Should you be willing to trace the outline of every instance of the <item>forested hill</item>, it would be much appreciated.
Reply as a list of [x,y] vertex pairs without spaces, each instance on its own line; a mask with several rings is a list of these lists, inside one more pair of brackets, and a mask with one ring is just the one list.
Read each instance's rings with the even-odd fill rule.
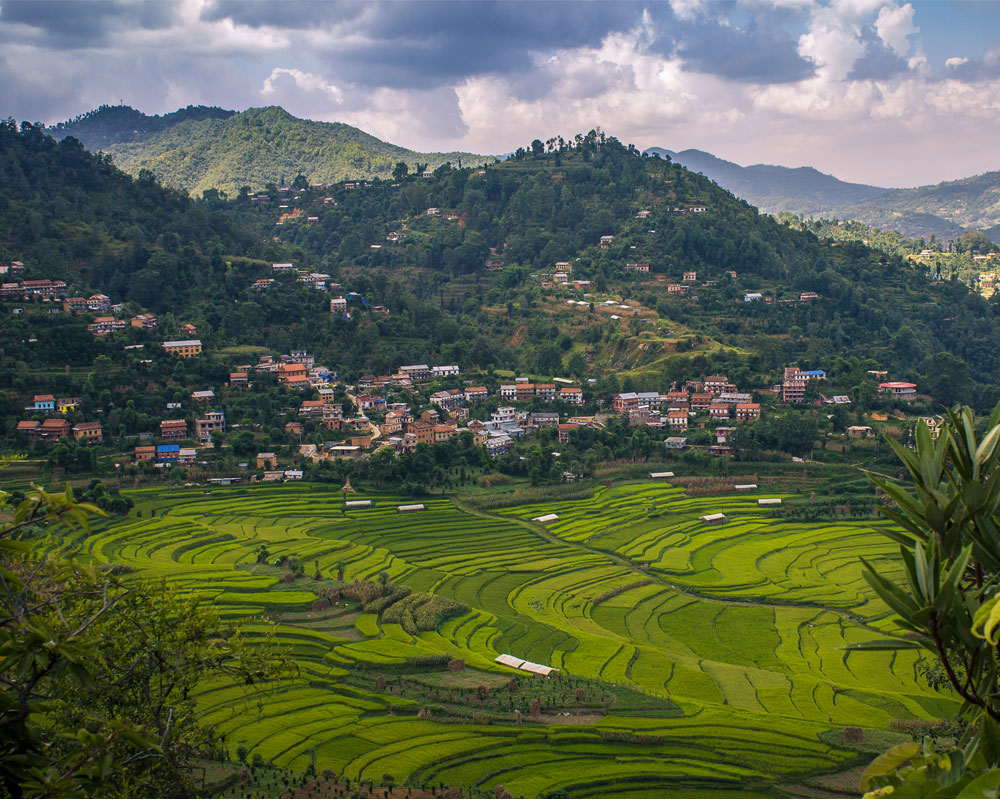
[[241,113],[194,106],[160,117],[149,117],[127,107],[104,107],[50,130],[53,135],[78,137],[88,148],[107,152],[120,168],[136,176],[142,169],[153,171],[163,183],[199,196],[205,189],[218,189],[235,196],[244,185],[256,191],[270,184],[290,183],[300,173],[312,184],[390,176],[396,163],[402,161],[412,169],[424,164],[433,169],[447,162],[468,167],[492,161],[494,157],[465,153],[419,153],[380,140],[350,125],[298,119],[279,107],[253,108]]
[[[158,185],[147,172],[134,180],[72,139],[57,143],[32,126],[19,131],[8,123],[0,133],[0,263],[25,262],[25,278],[66,279],[74,296],[103,291],[132,314],[152,310],[172,334],[178,321],[195,323],[212,366],[221,374],[252,352],[284,353],[302,347],[347,377],[389,373],[403,363],[434,363],[596,379],[609,389],[627,379],[636,386],[663,389],[675,380],[725,373],[748,390],[771,387],[787,363],[824,370],[844,388],[872,386],[867,369],[885,369],[944,403],[962,399],[985,409],[1000,398],[1000,306],[983,300],[957,281],[934,282],[925,267],[854,244],[830,242],[764,215],[699,174],[592,133],[547,153],[539,140],[507,161],[480,168],[437,168],[431,177],[408,175],[355,187],[340,184],[313,190],[304,180],[260,198],[194,198]],[[100,354],[127,363],[141,357],[122,348],[122,338],[92,338],[81,315],[43,313],[52,307],[38,303],[32,314],[0,314],[0,381],[14,378],[16,364],[88,364]],[[271,267],[271,262],[292,262],[296,270],[325,273],[355,298],[349,318],[330,313],[329,295]],[[252,288],[259,279],[275,279],[264,291]],[[568,283],[553,279],[557,271],[569,272]]]
[[210,211],[180,192],[159,186],[149,173],[134,179],[118,170],[106,157],[87,152],[75,138],[57,142],[36,126],[25,125],[19,130],[12,122],[0,123],[0,264],[22,261],[29,267],[26,277],[67,281],[71,295],[100,291],[112,297],[165,308],[186,303],[221,276],[221,254],[240,255],[253,253],[260,245],[257,237],[238,227],[226,213]]
[[996,242],[1000,237],[1000,172],[991,172],[965,179],[906,189],[888,189],[845,182],[809,167],[792,168],[761,164],[742,166],[698,150],[687,150],[677,153],[661,148],[649,148],[647,152],[670,157],[695,172],[699,172],[767,213],[782,212],[856,220],[885,230],[894,230],[913,238],[934,236],[942,240],[955,240],[964,229],[985,230]]
[[181,122],[211,119],[224,119],[233,116],[236,112],[215,107],[191,106],[163,115],[147,115],[127,105],[111,106],[105,105],[47,129],[44,131],[57,139],[71,136],[81,141],[87,149],[95,152],[115,144],[138,141]]

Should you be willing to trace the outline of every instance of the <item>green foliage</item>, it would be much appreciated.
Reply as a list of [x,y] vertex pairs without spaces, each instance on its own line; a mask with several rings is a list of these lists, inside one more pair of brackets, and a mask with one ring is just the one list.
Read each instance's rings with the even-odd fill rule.
[[8,796],[193,796],[195,785],[190,766],[217,744],[215,734],[201,723],[190,692],[205,676],[229,674],[248,684],[264,684],[282,672],[285,664],[265,646],[249,651],[239,633],[224,631],[216,615],[193,599],[185,599],[165,584],[124,582],[111,571],[101,571],[68,562],[40,558],[13,537],[33,526],[63,524],[86,530],[87,515],[104,513],[92,505],[77,502],[69,489],[53,495],[37,488],[20,503],[0,532],[0,781]]
[[245,184],[255,190],[279,183],[283,176],[303,175],[311,183],[333,183],[338,181],[380,177],[401,180],[406,174],[396,169],[400,162],[411,168],[422,162],[434,168],[450,161],[470,166],[492,160],[492,157],[464,153],[424,154],[386,143],[349,125],[297,119],[278,107],[264,107],[237,113],[205,108],[203,113],[188,113],[143,119],[152,121],[138,138],[133,133],[136,114],[124,114],[121,109],[98,110],[89,118],[67,122],[53,133],[77,137],[89,147],[100,147],[125,171],[137,175],[144,170],[152,170],[164,184],[198,195],[214,188],[235,197]]
[[[908,631],[907,638],[854,645],[863,649],[922,649],[939,662],[948,686],[963,700],[962,714],[967,724],[961,750],[945,754],[925,753],[926,761],[891,776],[887,781],[922,782],[924,792],[948,791],[941,786],[967,774],[1000,776],[1000,688],[996,639],[1000,615],[996,582],[1000,567],[1000,405],[987,422],[984,436],[977,431],[972,411],[967,407],[951,411],[935,442],[923,421],[918,426],[914,452],[890,442],[909,474],[909,487],[881,477],[872,479],[894,504],[880,510],[902,529],[887,529],[884,533],[898,543],[906,576],[902,583],[891,580],[866,561],[865,579],[899,618],[899,624]],[[878,774],[888,773],[904,760],[887,755],[882,763],[890,765]],[[951,777],[946,782],[939,774],[942,770]]]

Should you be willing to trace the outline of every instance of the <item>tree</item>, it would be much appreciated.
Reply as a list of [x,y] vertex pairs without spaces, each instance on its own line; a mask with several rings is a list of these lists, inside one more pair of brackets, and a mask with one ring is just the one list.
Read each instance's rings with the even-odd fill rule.
[[[258,686],[282,674],[288,662],[273,656],[270,647],[249,649],[238,632],[226,633],[211,610],[183,597],[165,583],[122,582],[113,572],[61,561],[50,555],[39,556],[26,538],[45,536],[49,545],[59,526],[86,527],[88,515],[102,514],[95,506],[77,502],[69,488],[61,494],[35,489],[13,510],[12,521],[0,527],[0,789],[7,796],[194,796],[191,762],[208,754],[218,744],[213,732],[199,722],[190,693],[197,682],[208,675],[229,674],[239,685]],[[6,509],[9,495],[0,497]]]
[[900,527],[880,530],[899,545],[905,574],[900,582],[892,581],[862,558],[865,578],[879,597],[896,613],[898,625],[907,632],[904,638],[855,644],[854,649],[896,650],[913,649],[926,653],[925,677],[934,685],[947,687],[963,700],[960,715],[964,729],[954,749],[939,752],[931,742],[902,744],[882,756],[862,775],[862,792],[879,786],[896,796],[984,796],[1000,789],[1000,577],[1000,404],[989,418],[986,435],[978,436],[971,408],[950,410],[935,442],[923,420],[917,424],[915,452],[887,439],[909,474],[909,487],[873,474],[872,480],[891,502],[880,511]]
[[407,176],[409,172],[409,167],[404,161],[400,161],[395,164],[392,173],[393,180],[398,182],[404,180]]

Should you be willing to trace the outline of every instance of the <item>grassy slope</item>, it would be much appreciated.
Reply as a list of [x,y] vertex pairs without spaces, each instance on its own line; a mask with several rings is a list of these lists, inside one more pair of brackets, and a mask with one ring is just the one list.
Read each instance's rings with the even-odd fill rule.
[[256,190],[269,183],[279,183],[283,176],[289,183],[300,171],[313,183],[389,176],[397,161],[404,161],[412,168],[418,163],[426,163],[434,168],[448,161],[469,166],[490,161],[493,157],[464,153],[419,153],[384,142],[349,125],[301,120],[276,107],[249,110],[224,119],[185,120],[138,141],[108,144],[105,148],[120,168],[136,175],[140,169],[151,169],[167,184],[199,195],[203,189],[218,188],[235,195],[244,184]]

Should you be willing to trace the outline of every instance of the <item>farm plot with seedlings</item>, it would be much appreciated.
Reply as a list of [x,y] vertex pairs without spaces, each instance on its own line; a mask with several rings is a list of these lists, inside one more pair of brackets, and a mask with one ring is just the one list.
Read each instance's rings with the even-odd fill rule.
[[[136,491],[131,515],[45,545],[100,564],[126,565],[135,576],[162,577],[214,606],[221,617],[241,622],[250,641],[270,629],[300,668],[297,675],[253,691],[220,680],[202,684],[197,700],[206,720],[224,735],[229,754],[338,781],[389,783],[431,795],[451,788],[491,797],[498,784],[515,796],[773,794],[780,784],[858,766],[870,756],[854,742],[843,742],[842,728],[885,729],[894,721],[951,714],[957,704],[919,681],[911,655],[843,650],[848,643],[881,638],[892,620],[860,578],[859,555],[893,575],[896,565],[891,548],[865,523],[799,524],[774,516],[753,491],[693,498],[663,482],[600,489],[541,504],[466,510],[461,499],[425,498],[421,514],[397,513],[410,498],[371,495],[371,508],[348,508],[333,488],[305,485]],[[498,654],[555,668],[559,675],[547,679],[495,663]],[[726,524],[707,525],[699,517],[725,513]],[[542,525],[531,520],[551,514],[559,518]]]

